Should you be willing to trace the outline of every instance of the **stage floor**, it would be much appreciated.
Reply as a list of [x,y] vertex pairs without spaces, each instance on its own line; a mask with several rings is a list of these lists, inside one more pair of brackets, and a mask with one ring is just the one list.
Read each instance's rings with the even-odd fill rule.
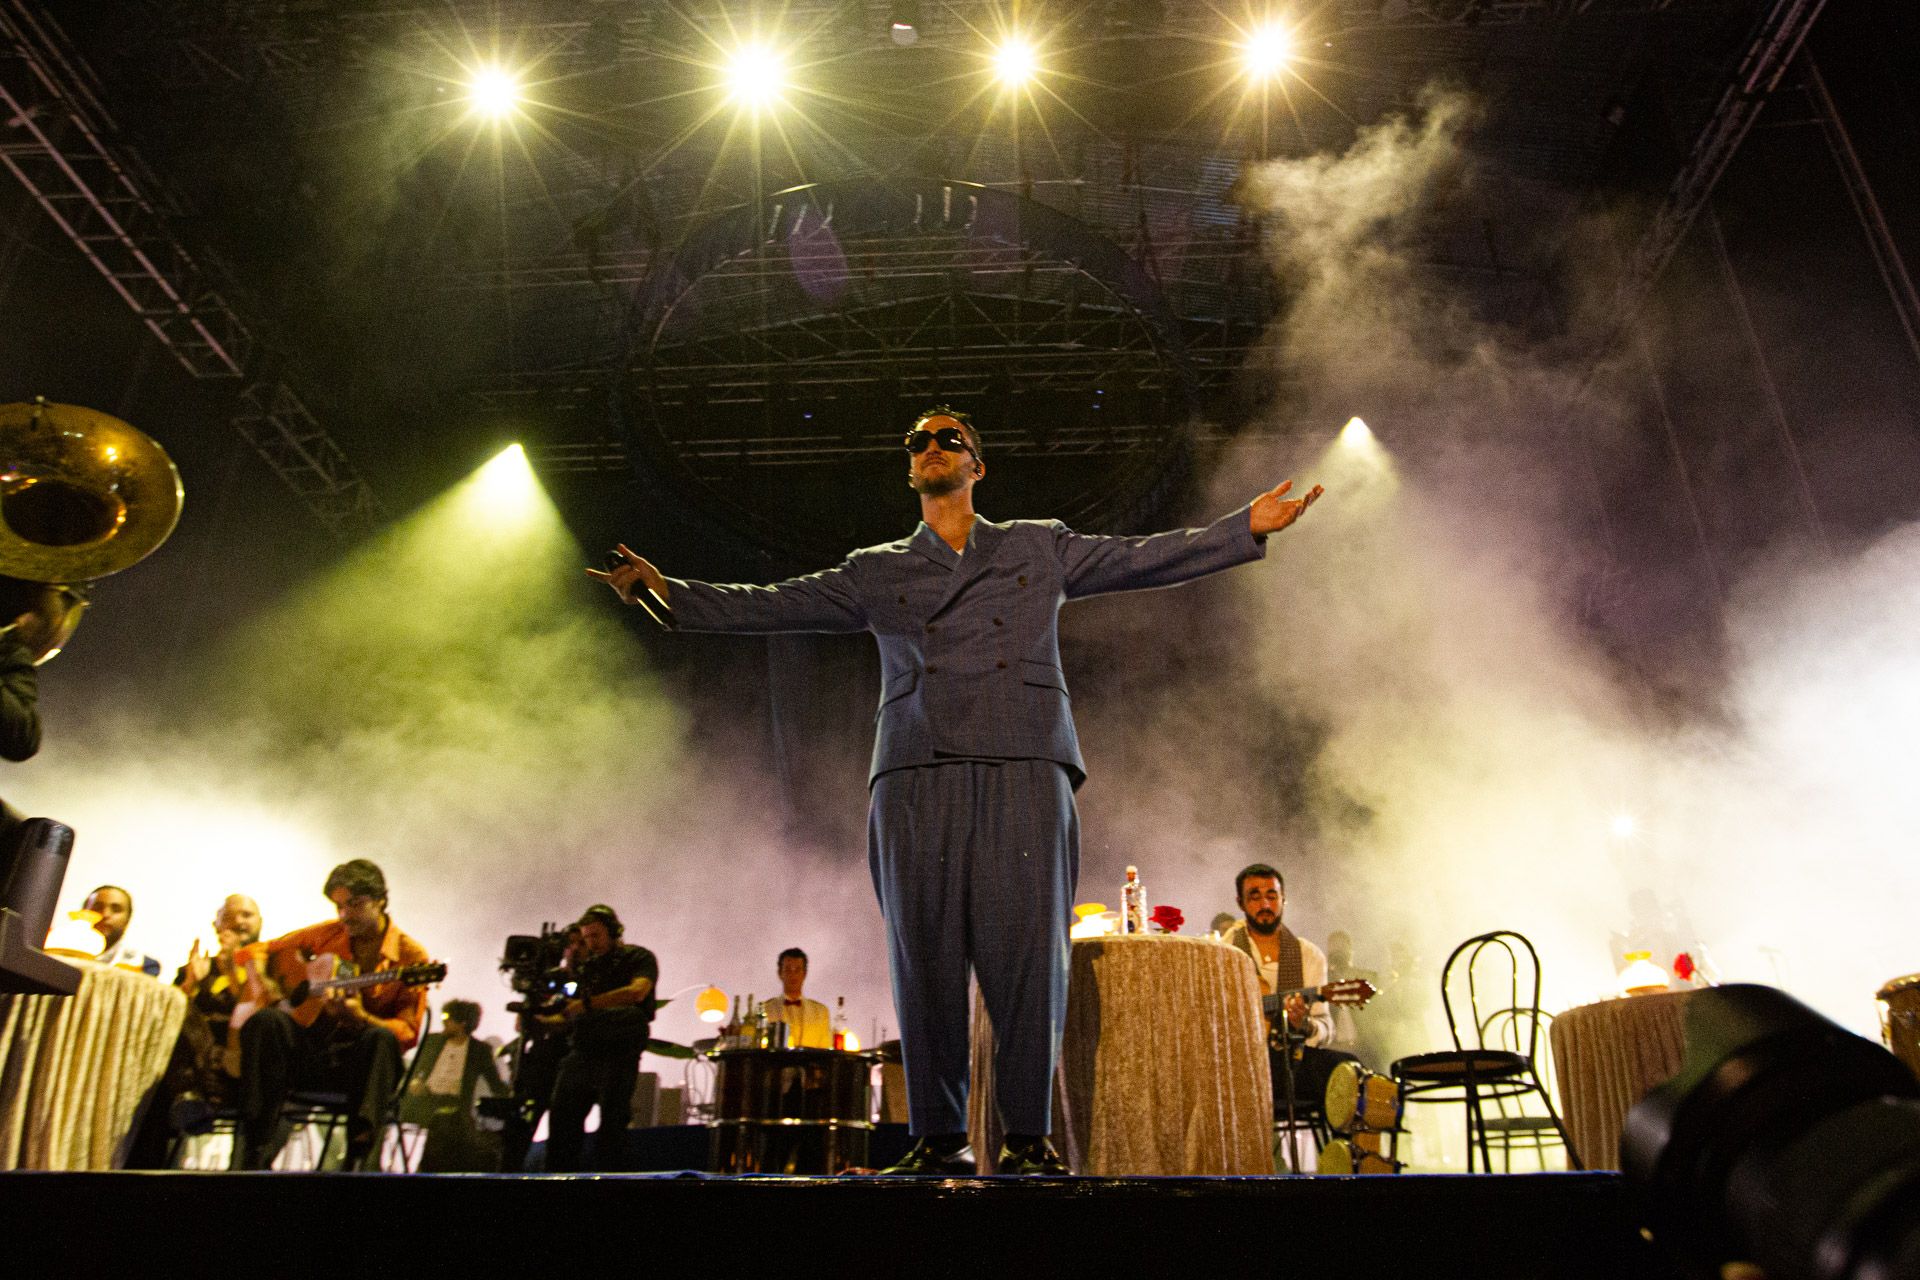
[[234,1263],[255,1274],[264,1265],[286,1266],[294,1275],[351,1272],[376,1258],[378,1275],[407,1275],[417,1267],[474,1264],[483,1275],[546,1265],[601,1274],[598,1258],[617,1260],[608,1274],[701,1265],[721,1275],[824,1270],[885,1276],[1112,1275],[1464,1276],[1480,1280],[1659,1280],[1674,1275],[1635,1229],[1629,1187],[1614,1173],[1367,1177],[970,1179],[945,1181],[671,1175],[383,1175],[177,1173],[10,1173],[0,1176],[8,1238],[34,1256],[52,1247],[138,1275]]

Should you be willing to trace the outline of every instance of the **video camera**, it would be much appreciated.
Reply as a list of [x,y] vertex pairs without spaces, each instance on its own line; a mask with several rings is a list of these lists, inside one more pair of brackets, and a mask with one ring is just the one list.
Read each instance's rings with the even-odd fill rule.
[[544,922],[539,935],[512,935],[507,938],[499,967],[508,976],[512,989],[521,994],[521,998],[506,1005],[508,1012],[536,1017],[556,1012],[577,992],[576,976],[564,966],[568,927]]

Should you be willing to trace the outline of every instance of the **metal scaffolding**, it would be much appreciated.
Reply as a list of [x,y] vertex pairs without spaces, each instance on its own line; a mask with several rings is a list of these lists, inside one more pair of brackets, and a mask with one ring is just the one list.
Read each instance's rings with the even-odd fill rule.
[[195,379],[248,379],[233,425],[328,530],[340,536],[366,529],[379,514],[372,492],[290,385],[258,374],[259,346],[216,282],[222,274],[186,247],[171,228],[178,215],[161,182],[116,140],[118,133],[87,69],[50,18],[27,0],[0,0],[0,107],[7,119],[0,141],[0,161],[150,330]]

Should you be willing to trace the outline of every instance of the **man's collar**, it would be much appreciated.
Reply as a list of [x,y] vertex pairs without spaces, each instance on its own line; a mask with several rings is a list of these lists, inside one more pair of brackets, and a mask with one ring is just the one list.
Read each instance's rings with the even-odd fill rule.
[[941,567],[952,568],[960,559],[959,554],[927,523],[922,520],[909,540],[910,548]]

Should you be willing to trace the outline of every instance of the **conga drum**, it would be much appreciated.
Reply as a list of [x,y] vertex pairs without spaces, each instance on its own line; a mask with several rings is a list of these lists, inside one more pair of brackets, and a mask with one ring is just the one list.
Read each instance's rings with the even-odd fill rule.
[[1324,1110],[1329,1126],[1337,1133],[1361,1132],[1376,1133],[1397,1128],[1401,1113],[1400,1088],[1391,1078],[1380,1076],[1353,1062],[1341,1062],[1331,1073],[1324,1100]]
[[1378,1133],[1358,1132],[1345,1137],[1335,1138],[1320,1150],[1317,1167],[1321,1174],[1349,1175],[1360,1174],[1389,1174],[1397,1172],[1397,1164],[1381,1154],[1382,1135]]
[[1883,1040],[1887,1046],[1916,1076],[1920,1078],[1920,972],[1891,980],[1876,993],[1880,1009]]

